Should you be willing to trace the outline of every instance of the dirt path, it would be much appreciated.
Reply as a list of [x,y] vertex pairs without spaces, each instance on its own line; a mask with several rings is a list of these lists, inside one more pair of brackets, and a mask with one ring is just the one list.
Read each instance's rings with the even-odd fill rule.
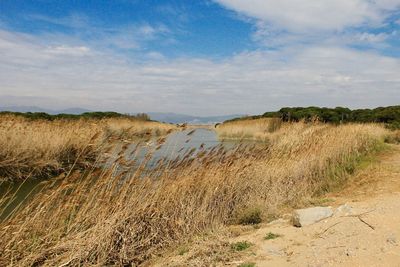
[[[350,208],[347,213],[343,212],[313,225],[300,228],[293,227],[286,221],[281,220],[230,240],[230,242],[248,241],[253,244],[251,248],[239,261],[231,264],[254,263],[256,267],[267,266],[400,266],[400,146],[393,146],[393,150],[380,156],[376,162],[357,174],[345,189],[339,193],[328,195],[335,200],[329,204],[335,207],[346,203]],[[281,236],[272,240],[266,240],[265,236],[270,232]]]
[[[400,267],[400,145],[392,145],[392,149],[381,154],[373,162],[353,176],[345,187],[337,193],[332,193],[323,197],[330,202],[320,201],[335,208],[347,204],[347,211],[336,214],[332,217],[309,226],[297,228],[290,224],[289,215],[272,223],[258,225],[258,229],[252,226],[234,226],[217,230],[215,235],[200,237],[191,243],[178,247],[169,254],[164,255],[147,266],[179,267],[186,266],[233,266],[247,267],[304,266],[316,267],[335,266],[371,266]],[[232,250],[232,244],[243,242],[251,243],[250,247],[241,251]],[[280,236],[269,240],[265,238],[270,232]]]

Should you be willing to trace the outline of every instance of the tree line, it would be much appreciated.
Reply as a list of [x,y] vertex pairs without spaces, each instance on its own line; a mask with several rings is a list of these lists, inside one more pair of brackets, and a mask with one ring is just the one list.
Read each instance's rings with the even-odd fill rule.
[[28,119],[37,120],[39,119],[44,120],[72,119],[94,119],[117,118],[128,118],[146,121],[149,121],[150,119],[149,115],[145,113],[139,113],[134,115],[128,114],[123,114],[115,112],[87,112],[80,114],[55,114],[55,115],[42,112],[19,112],[1,111],[0,115],[9,115],[20,116]]
[[376,123],[383,123],[387,125],[391,128],[400,129],[400,105],[395,106],[381,107],[373,109],[357,109],[353,110],[343,107],[329,108],[323,107],[323,108],[311,106],[312,107],[285,107],[275,112],[267,112],[261,115],[251,116],[234,119],[232,120],[265,118],[272,117],[278,117],[287,122],[296,122],[301,120],[308,121],[317,120],[328,123],[335,123],[335,124],[352,122],[363,123],[373,122]]

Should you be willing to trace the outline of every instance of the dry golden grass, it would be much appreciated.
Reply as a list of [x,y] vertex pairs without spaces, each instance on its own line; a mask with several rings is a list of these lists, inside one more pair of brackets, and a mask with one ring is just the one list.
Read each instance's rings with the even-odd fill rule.
[[394,130],[396,131],[392,131],[391,134],[386,137],[386,141],[389,143],[398,144],[400,144],[400,130]]
[[262,119],[246,120],[242,120],[229,122],[218,125],[217,132],[220,138],[225,139],[245,139],[264,140],[268,140],[270,134],[280,129],[282,122],[279,118],[260,118]]
[[86,166],[95,159],[105,142],[111,139],[131,138],[154,134],[157,135],[163,134],[174,128],[174,126],[160,123],[118,118],[98,120],[57,120],[53,121],[39,120],[31,120],[20,117],[12,116],[0,116],[0,180],[8,179],[12,180],[35,176],[51,176],[62,171],[68,166],[75,163],[79,165]]
[[281,207],[302,205],[302,201],[322,191],[328,190],[343,183],[347,173],[352,171],[360,156],[373,152],[387,134],[386,130],[376,125],[348,125],[338,126],[296,123],[282,126],[264,146],[252,148],[242,147],[227,153],[218,148],[194,159],[188,156],[181,160],[171,163],[169,167],[161,166],[150,172],[138,167],[128,180],[111,175],[112,170],[105,172],[94,171],[83,177],[72,175],[55,184],[49,184],[37,195],[6,220],[0,223],[0,266],[69,266],[140,265],[169,248],[205,231],[224,225],[238,222],[243,211],[256,208],[261,210],[263,219],[277,213]]

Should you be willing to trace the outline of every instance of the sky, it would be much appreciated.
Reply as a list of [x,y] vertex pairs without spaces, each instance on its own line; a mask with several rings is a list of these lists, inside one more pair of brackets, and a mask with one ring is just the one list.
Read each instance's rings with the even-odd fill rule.
[[77,107],[93,110],[111,110],[121,112],[174,112],[201,116],[233,114],[258,114],[288,106],[315,106],[365,108],[400,104],[400,0],[156,0],[0,0],[0,106],[37,106],[50,109],[61,109]]

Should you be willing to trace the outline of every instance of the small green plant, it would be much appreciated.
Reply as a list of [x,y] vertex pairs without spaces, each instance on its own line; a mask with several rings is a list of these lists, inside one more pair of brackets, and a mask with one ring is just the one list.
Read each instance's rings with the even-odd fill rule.
[[240,213],[238,218],[239,224],[245,225],[258,224],[262,222],[262,213],[260,209],[258,208],[249,208]]
[[185,246],[181,246],[183,247],[180,247],[178,251],[178,255],[182,256],[183,255],[187,253],[188,251],[189,253],[189,249]]
[[273,232],[269,232],[264,238],[266,240],[270,240],[278,238],[282,236],[283,235],[272,233]]
[[252,244],[246,241],[239,241],[241,242],[237,242],[232,244],[231,245],[232,250],[238,251],[242,251],[248,249]]
[[238,266],[239,267],[254,267],[257,265],[254,263],[243,263]]

